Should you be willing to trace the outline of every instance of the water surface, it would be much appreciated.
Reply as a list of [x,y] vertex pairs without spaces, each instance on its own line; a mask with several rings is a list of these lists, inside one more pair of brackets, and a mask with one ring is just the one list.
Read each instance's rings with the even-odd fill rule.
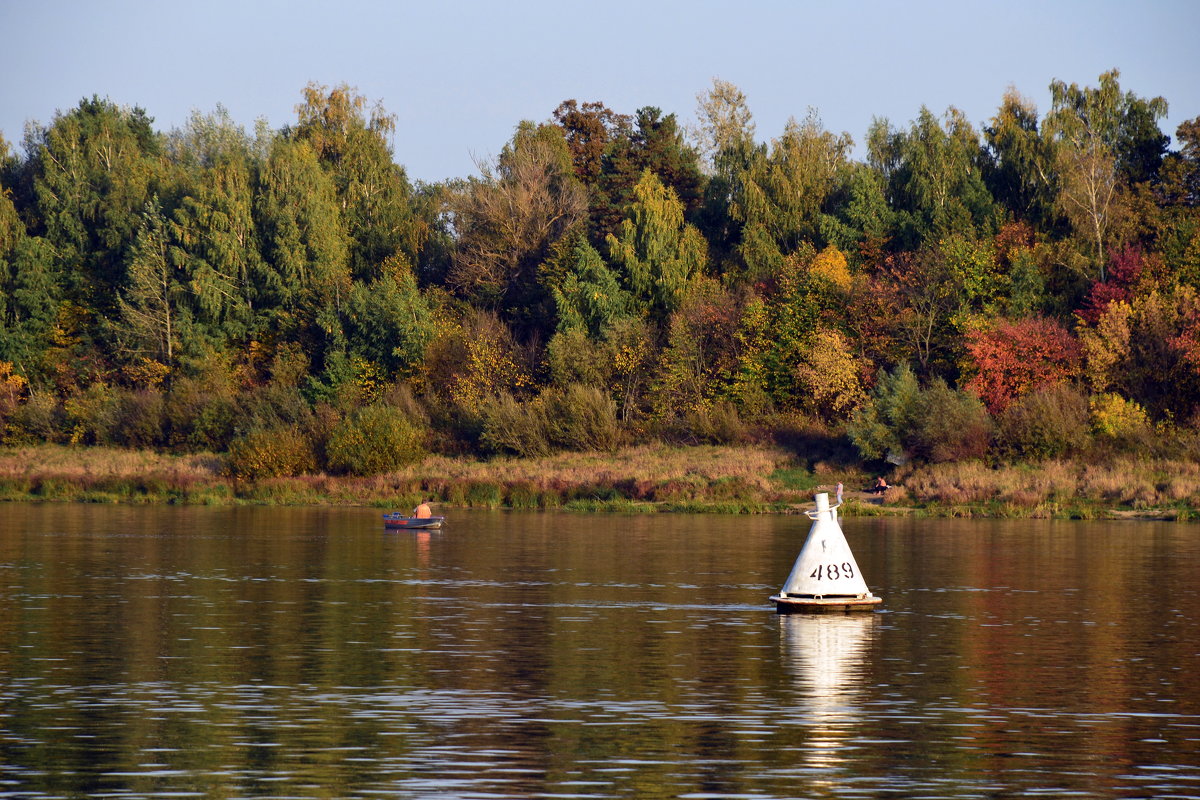
[[1170,523],[846,519],[842,524],[869,586],[885,598],[881,611],[849,616],[777,616],[767,599],[784,580],[810,524],[805,517],[625,516],[452,511],[442,532],[384,532],[378,511],[360,509],[156,508],[62,505],[0,506],[0,797],[511,798],[791,798],[1200,797],[1200,526]]

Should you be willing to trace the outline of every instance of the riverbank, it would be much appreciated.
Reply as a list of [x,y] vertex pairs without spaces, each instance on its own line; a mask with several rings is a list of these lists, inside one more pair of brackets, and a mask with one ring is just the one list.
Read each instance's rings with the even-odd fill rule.
[[1182,461],[1117,459],[1104,464],[1066,461],[990,466],[978,462],[904,467],[888,476],[894,487],[881,497],[864,491],[873,477],[860,467],[807,462],[785,448],[764,445],[676,447],[653,445],[623,449],[615,453],[570,453],[535,459],[510,458],[479,461],[432,456],[403,470],[372,477],[313,475],[246,482],[227,474],[223,457],[211,454],[174,455],[109,448],[43,445],[0,449],[0,501],[199,504],[342,505],[407,508],[426,498],[445,508],[494,508],[632,512],[795,513],[809,506],[814,491],[830,491],[840,481],[847,487],[845,513],[857,515],[916,514],[926,516],[1047,518],[1062,519],[1140,518],[1185,520],[1200,519],[1200,465]]

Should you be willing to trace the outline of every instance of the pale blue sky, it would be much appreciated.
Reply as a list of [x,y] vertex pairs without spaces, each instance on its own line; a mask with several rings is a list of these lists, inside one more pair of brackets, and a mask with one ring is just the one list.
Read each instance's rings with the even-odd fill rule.
[[653,104],[689,123],[695,116],[697,97],[719,76],[745,92],[762,141],[778,136],[789,117],[801,118],[814,106],[829,130],[849,132],[860,144],[873,115],[904,125],[925,105],[938,114],[955,104],[979,127],[993,115],[1007,86],[1013,85],[1046,113],[1052,78],[1094,86],[1100,73],[1116,66],[1124,89],[1169,100],[1170,116],[1161,126],[1171,136],[1179,122],[1200,115],[1200,4],[1197,0],[948,2],[784,2],[780,0],[655,0],[443,2],[205,0],[197,3],[133,0],[0,0],[0,133],[18,147],[27,121],[45,123],[93,94],[146,109],[162,132],[184,124],[193,108],[208,113],[220,103],[249,131],[260,116],[277,128],[290,123],[306,83],[348,84],[398,117],[394,155],[414,179],[433,181],[474,174],[474,159],[496,155],[521,119],[546,120],[563,99],[599,100],[620,113]]

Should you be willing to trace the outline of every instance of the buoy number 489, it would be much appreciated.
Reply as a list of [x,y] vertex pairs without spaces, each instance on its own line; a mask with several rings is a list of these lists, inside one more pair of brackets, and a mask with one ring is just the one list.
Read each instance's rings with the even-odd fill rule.
[[809,577],[819,580],[826,579],[833,580],[837,580],[841,578],[854,578],[854,572],[853,565],[849,562],[844,562],[841,564],[818,564]]

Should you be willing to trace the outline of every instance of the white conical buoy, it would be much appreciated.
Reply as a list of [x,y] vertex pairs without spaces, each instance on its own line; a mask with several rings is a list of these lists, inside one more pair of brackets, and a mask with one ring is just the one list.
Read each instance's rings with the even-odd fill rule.
[[813,521],[808,536],[780,593],[771,598],[780,614],[795,611],[832,611],[869,610],[881,602],[881,598],[872,595],[868,588],[837,520],[836,506],[831,508],[827,493],[820,493],[815,496],[817,510],[805,512]]

